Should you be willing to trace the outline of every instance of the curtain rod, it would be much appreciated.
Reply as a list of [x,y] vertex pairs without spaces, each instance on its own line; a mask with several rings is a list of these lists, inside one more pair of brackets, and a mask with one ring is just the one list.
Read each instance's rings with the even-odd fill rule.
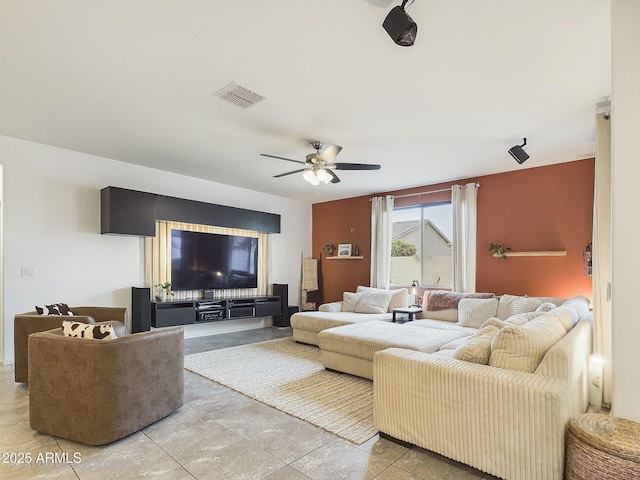
[[[431,194],[444,192],[452,190],[451,189],[451,187],[448,188],[430,191],[407,194],[394,196],[394,198],[402,198],[414,196],[418,196]],[[481,185],[478,183],[474,184],[478,187]]]

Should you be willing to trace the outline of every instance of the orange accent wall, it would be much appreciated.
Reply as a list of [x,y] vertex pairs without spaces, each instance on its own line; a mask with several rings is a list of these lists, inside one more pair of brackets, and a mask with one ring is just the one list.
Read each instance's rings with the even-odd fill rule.
[[[580,294],[591,298],[591,278],[584,275],[583,249],[592,237],[592,222],[594,171],[594,159],[588,159],[554,165],[472,178],[452,182],[378,194],[398,195],[447,188],[454,184],[477,182],[481,185],[478,194],[477,263],[476,290],[499,294],[508,293],[518,295],[567,297]],[[341,300],[343,291],[354,291],[357,285],[369,285],[371,219],[370,196],[313,204],[313,251],[320,259],[321,302]],[[351,226],[356,228],[357,240],[363,260],[326,260],[322,249],[326,243],[354,243],[350,231]],[[510,257],[505,260],[493,258],[487,250],[489,242],[498,242],[516,251],[567,250],[567,257]],[[450,200],[450,192],[401,198],[395,201],[396,206],[406,206]]]

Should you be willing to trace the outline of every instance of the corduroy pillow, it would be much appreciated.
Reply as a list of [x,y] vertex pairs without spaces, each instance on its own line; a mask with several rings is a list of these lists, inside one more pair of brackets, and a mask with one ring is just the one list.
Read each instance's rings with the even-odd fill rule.
[[491,347],[491,354],[488,365],[500,368],[533,373],[548,350],[566,334],[565,328],[554,315],[545,315],[536,318],[521,326],[511,325],[501,328],[494,338]]
[[355,312],[358,302],[360,298],[361,294],[359,293],[343,292],[343,297],[342,312]]
[[387,292],[391,294],[391,295],[387,311],[388,313],[392,312],[394,308],[406,308],[408,305],[408,290],[405,288],[390,290],[380,289],[372,287],[358,286],[356,292],[356,293],[360,293],[368,291],[375,292]]
[[486,365],[489,363],[489,359],[491,355],[491,347],[493,339],[499,331],[498,327],[494,325],[487,325],[474,334],[465,338],[464,342],[453,352],[453,358],[469,362]]
[[498,299],[494,298],[485,299],[469,298],[464,298],[459,301],[458,308],[458,325],[465,327],[478,328],[488,319],[496,316],[498,304]]
[[365,291],[360,294],[361,295],[356,306],[355,312],[359,313],[380,314],[387,313],[390,301],[391,301],[391,291],[380,290],[378,291]]
[[496,317],[502,320],[505,320],[510,317],[517,314],[531,312],[535,311],[542,303],[539,299],[531,297],[515,296],[506,294],[501,296],[498,305]]
[[100,324],[102,325],[85,324],[80,322],[64,321],[62,323],[62,330],[64,335],[68,337],[90,339],[101,339],[108,340],[116,338],[116,334],[112,325],[108,325]]

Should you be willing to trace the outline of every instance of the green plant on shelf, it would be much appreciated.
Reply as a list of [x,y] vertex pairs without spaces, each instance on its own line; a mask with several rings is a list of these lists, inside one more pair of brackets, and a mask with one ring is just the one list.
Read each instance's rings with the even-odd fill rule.
[[511,248],[507,247],[503,247],[503,245],[499,243],[495,242],[491,242],[488,246],[488,250],[490,253],[498,258],[505,259],[507,258],[506,252],[511,250]]

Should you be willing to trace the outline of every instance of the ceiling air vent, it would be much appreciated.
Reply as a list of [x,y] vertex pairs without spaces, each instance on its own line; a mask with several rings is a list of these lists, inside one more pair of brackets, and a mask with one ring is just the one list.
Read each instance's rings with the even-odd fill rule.
[[214,94],[216,96],[220,98],[243,108],[247,108],[267,98],[236,82],[232,82]]

